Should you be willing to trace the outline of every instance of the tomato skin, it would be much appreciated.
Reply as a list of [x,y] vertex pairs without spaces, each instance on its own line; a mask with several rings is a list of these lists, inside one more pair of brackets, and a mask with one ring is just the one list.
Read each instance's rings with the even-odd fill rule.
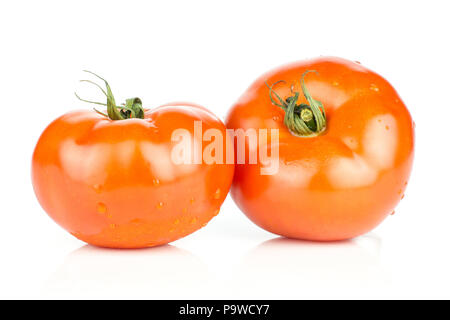
[[[384,78],[355,62],[333,57],[322,57],[286,65],[265,74],[254,82],[231,109],[226,121],[227,128],[279,129],[279,171],[273,175],[260,175],[261,164],[237,164],[231,192],[233,199],[244,213],[259,226],[273,233],[292,238],[320,241],[331,241],[349,239],[370,231],[388,216],[402,198],[412,169],[414,146],[414,124],[406,107],[394,89]],[[276,90],[284,100],[291,95],[290,84],[298,82],[305,70],[316,70],[319,74],[309,74],[304,80],[313,98],[323,103],[327,119],[326,131],[315,137],[299,137],[292,134],[283,123],[284,111],[271,103],[265,81],[271,84],[284,79],[287,85],[278,85]],[[246,153],[250,149],[246,141]]]
[[54,221],[79,239],[96,246],[119,248],[139,248],[165,244],[190,234],[203,226],[218,213],[231,185],[235,165],[209,164],[174,164],[171,158],[171,148],[177,143],[170,140],[173,130],[183,128],[189,131],[193,137],[194,120],[202,121],[203,130],[215,127],[225,135],[225,125],[205,108],[189,104],[176,103],[159,107],[145,112],[145,119],[110,120],[92,111],[80,111],[68,113],[57,119],[46,128],[36,146],[32,161],[32,181],[36,195],[43,208]]

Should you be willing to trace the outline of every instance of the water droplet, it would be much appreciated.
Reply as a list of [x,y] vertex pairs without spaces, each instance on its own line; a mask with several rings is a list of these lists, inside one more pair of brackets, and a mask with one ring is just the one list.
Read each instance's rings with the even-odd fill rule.
[[195,201],[196,200],[192,197],[190,200],[190,202],[192,205]]
[[160,183],[159,179],[153,179],[153,184],[154,186],[158,186]]
[[404,193],[401,197],[401,201],[405,196]]
[[178,225],[180,222],[179,218],[178,220],[177,218],[174,222],[174,225]]
[[334,86],[338,86],[339,84],[339,82],[335,81],[331,84]]
[[97,212],[101,214],[105,214],[107,212],[107,208],[105,204],[101,202],[100,201],[97,205]]
[[275,116],[271,119],[274,119],[272,120],[277,122],[281,119],[280,118],[279,116]]
[[192,218],[190,222],[191,224],[195,224],[197,222],[197,218],[195,217],[193,218]]
[[221,190],[219,189],[217,189],[214,195],[214,199],[216,199],[216,200],[220,198],[221,192]]
[[172,233],[176,230],[173,228],[168,231],[171,233]]
[[95,184],[93,187],[95,191],[95,192],[100,193],[101,193],[102,189],[102,186],[99,184]]
[[116,225],[115,224],[111,224],[108,226],[112,229],[115,229],[116,227]]
[[379,90],[379,89],[375,84],[371,84],[370,86],[370,90],[374,90],[372,91],[378,92]]
[[162,209],[164,205],[164,203],[163,202],[159,202],[156,206],[157,209]]

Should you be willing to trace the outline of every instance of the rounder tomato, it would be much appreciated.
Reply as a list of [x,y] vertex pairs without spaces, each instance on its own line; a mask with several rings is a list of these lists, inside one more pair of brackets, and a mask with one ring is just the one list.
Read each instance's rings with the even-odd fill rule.
[[97,246],[120,248],[136,248],[160,245],[179,239],[199,229],[218,213],[231,185],[234,169],[233,165],[199,163],[175,164],[171,156],[171,151],[178,142],[172,140],[172,132],[177,129],[186,129],[194,140],[194,121],[201,121],[203,130],[217,129],[225,136],[225,125],[207,109],[195,105],[178,103],[166,105],[150,110],[143,110],[142,119],[112,120],[94,111],[80,111],[68,113],[57,119],[47,127],[41,136],[34,151],[32,162],[32,179],[35,192],[40,203],[51,218],[77,238]]
[[[229,129],[278,129],[279,135],[278,142],[269,146],[269,154],[276,146],[279,154],[278,171],[271,175],[261,175],[261,169],[264,165],[259,159],[256,164],[237,164],[231,192],[233,198],[243,212],[255,223],[268,231],[288,237],[310,240],[327,241],[348,239],[370,231],[388,216],[403,197],[412,168],[414,147],[414,124],[408,110],[395,90],[384,78],[357,63],[338,58],[323,57],[315,59],[302,61],[284,66],[267,73],[255,81],[232,108],[225,123]],[[292,117],[298,117],[306,107],[305,122],[311,119],[314,110],[324,122],[323,130],[313,132],[321,125],[316,116],[304,132]],[[246,153],[258,146],[253,146],[246,140]],[[291,112],[288,118],[288,105],[295,98]]]

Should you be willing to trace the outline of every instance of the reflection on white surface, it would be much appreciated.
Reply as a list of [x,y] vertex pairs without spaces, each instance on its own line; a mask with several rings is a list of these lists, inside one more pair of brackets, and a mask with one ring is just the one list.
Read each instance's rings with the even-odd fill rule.
[[327,243],[310,242],[281,238],[276,238],[262,243],[247,254],[236,270],[235,276],[236,282],[251,288],[256,292],[263,290],[267,293],[272,288],[273,292],[271,298],[283,298],[283,292],[292,292],[293,289],[298,291],[298,297],[301,297],[303,289],[317,289],[358,288],[378,286],[389,283],[389,276],[382,268],[380,263],[381,241],[377,236],[368,235],[352,240]]
[[146,249],[132,250],[125,250],[103,249],[86,245],[69,254],[62,265],[50,278],[45,285],[44,291],[47,295],[66,297],[67,295],[82,296],[89,298],[93,297],[114,298],[132,298],[136,297],[154,299],[182,296],[189,299],[189,292],[197,290],[206,284],[208,279],[208,271],[205,265],[197,258],[188,252],[173,246],[168,245]]
[[376,289],[386,289],[390,284],[390,274],[384,271],[380,264],[381,240],[372,234],[349,241],[326,243],[319,243],[277,238],[263,242],[248,252],[241,258],[233,251],[219,253],[224,257],[222,264],[211,260],[208,266],[189,252],[170,245],[140,250],[117,250],[96,248],[86,245],[69,254],[63,263],[50,277],[44,287],[44,296],[54,298],[88,298],[193,299],[268,299],[328,297],[358,297],[365,289],[366,295]]

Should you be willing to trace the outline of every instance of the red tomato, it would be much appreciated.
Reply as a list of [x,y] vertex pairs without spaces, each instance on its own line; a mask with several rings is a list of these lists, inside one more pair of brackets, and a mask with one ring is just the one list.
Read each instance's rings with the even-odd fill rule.
[[[279,149],[279,169],[274,175],[261,175],[262,163],[259,159],[256,164],[237,164],[232,189],[232,197],[244,213],[259,226],[271,232],[288,237],[310,240],[327,241],[347,239],[369,232],[388,216],[403,197],[412,167],[414,146],[414,124],[406,107],[393,87],[382,77],[357,63],[338,58],[323,57],[287,65],[265,74],[255,81],[232,108],[225,123],[229,129],[279,129],[279,142],[268,148],[270,152]],[[246,152],[255,147],[246,141]],[[317,73],[304,73],[313,70]]]
[[[178,143],[171,140],[172,131],[185,128],[193,137],[194,121],[201,121],[204,132],[213,127],[225,135],[225,125],[205,108],[190,104],[169,104],[150,110],[143,110],[138,99],[127,100],[128,109],[111,107],[114,100],[108,86],[108,117],[92,111],[80,111],[68,113],[57,119],[47,127],[41,136],[34,151],[32,162],[32,181],[37,198],[50,217],[76,237],[86,242],[97,246],[119,248],[136,248],[160,245],[179,239],[199,229],[217,214],[229,190],[234,170],[234,165],[208,164],[175,164],[171,158],[171,150]],[[129,118],[132,110],[135,116],[139,114],[143,118]],[[123,120],[110,120],[115,115]]]

